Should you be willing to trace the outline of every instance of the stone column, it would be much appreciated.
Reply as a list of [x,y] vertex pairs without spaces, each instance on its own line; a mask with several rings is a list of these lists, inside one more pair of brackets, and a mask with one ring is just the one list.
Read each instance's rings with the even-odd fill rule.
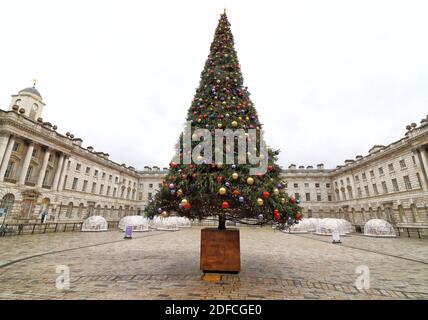
[[422,175],[421,179],[424,186],[425,183],[425,188],[423,189],[426,189],[426,179],[428,179],[428,160],[427,151],[425,148],[421,148],[420,151],[421,156],[422,164],[421,168],[423,172],[422,171]]
[[25,180],[26,176],[30,163],[34,147],[34,146],[33,142],[29,142],[28,145],[27,150],[23,163],[19,179],[18,184],[23,185],[25,184]]
[[9,140],[9,142],[6,149],[0,169],[0,182],[4,180],[4,176],[7,168],[15,141],[15,137],[13,136],[11,136]]
[[45,176],[49,158],[50,154],[50,152],[48,148],[46,148],[44,154],[42,165],[41,169],[40,170],[36,186],[40,188],[41,186],[42,188],[43,181]]
[[66,174],[66,165],[68,157],[64,157],[63,166],[59,181],[58,190],[61,191],[63,190],[65,176]]
[[10,135],[11,134],[1,134],[0,137],[0,165],[1,165],[3,157],[7,148]]
[[64,160],[64,154],[61,154],[59,159],[58,162],[57,168],[55,174],[52,186],[52,190],[56,190],[58,189],[58,185],[61,171]]

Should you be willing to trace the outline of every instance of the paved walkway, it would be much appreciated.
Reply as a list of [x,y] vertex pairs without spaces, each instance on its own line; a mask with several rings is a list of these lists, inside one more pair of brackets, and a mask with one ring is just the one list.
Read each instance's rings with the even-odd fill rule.
[[[428,299],[428,241],[424,239],[397,238],[391,239],[367,238],[355,235],[342,238],[343,245],[332,245],[329,237],[310,235],[294,235],[275,232],[268,228],[242,227],[241,232],[241,256],[242,272],[238,275],[223,275],[220,281],[213,282],[201,280],[202,274],[199,269],[200,228],[183,229],[177,232],[162,232],[134,233],[134,240],[123,240],[123,232],[113,231],[98,233],[66,233],[31,235],[0,238],[0,298],[7,299],[247,299]],[[71,285],[69,290],[58,290],[55,285],[57,277],[56,268],[59,264],[70,268]],[[358,290],[355,286],[357,266],[368,266],[370,273],[370,289]]]

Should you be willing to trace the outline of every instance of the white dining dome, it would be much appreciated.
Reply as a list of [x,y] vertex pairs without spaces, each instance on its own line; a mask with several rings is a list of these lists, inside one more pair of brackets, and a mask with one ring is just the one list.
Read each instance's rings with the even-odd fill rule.
[[119,223],[119,228],[123,231],[125,231],[127,226],[131,226],[133,231],[140,232],[146,231],[150,231],[149,226],[149,221],[145,217],[136,215],[132,215],[134,216],[126,216],[121,219]]
[[91,216],[86,219],[82,225],[81,231],[107,231],[108,227],[108,224],[105,218],[101,216]]
[[372,219],[368,221],[367,221],[365,225],[364,226],[364,236],[381,237],[394,237],[396,236],[395,231],[393,227],[390,223],[385,220],[381,219]]
[[311,227],[311,222],[307,219],[301,219],[298,223],[293,225],[288,228],[289,229],[284,231],[286,232],[291,233],[307,233],[310,231]]
[[332,235],[334,231],[338,231],[340,235],[345,235],[345,232],[339,219],[327,218],[323,219],[322,219],[318,225],[316,230],[316,234],[321,235]]

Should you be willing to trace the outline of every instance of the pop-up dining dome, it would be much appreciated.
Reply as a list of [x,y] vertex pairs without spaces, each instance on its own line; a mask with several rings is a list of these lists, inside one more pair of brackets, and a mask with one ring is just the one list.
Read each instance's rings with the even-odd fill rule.
[[323,235],[332,235],[334,231],[338,231],[340,235],[345,235],[345,232],[343,228],[342,224],[338,219],[330,218],[326,218],[321,220],[317,227],[316,234]]
[[351,233],[354,232],[354,229],[352,225],[348,220],[344,219],[338,219],[339,223],[341,224],[341,228],[343,232],[347,233]]
[[311,228],[311,222],[307,219],[303,219],[298,222],[298,223],[291,226],[286,232],[291,233],[308,233],[310,228]]
[[392,225],[385,220],[381,219],[370,219],[364,226],[364,235],[366,236],[379,237],[394,237],[396,236],[395,231]]
[[133,216],[126,216],[121,219],[119,223],[119,228],[124,231],[125,231],[127,226],[131,226],[133,231],[137,231],[139,232],[146,231],[150,231],[149,227],[149,223],[147,219],[142,216],[135,215]]
[[82,226],[81,231],[107,231],[108,227],[108,224],[105,218],[101,216],[89,216],[84,222]]

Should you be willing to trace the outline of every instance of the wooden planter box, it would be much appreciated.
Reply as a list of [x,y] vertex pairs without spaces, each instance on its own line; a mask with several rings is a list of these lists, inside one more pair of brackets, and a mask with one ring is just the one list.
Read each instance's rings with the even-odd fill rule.
[[240,241],[239,230],[235,229],[218,230],[217,228],[206,228],[201,230],[201,244],[200,265],[200,269],[204,272],[225,272],[238,273],[240,270]]

